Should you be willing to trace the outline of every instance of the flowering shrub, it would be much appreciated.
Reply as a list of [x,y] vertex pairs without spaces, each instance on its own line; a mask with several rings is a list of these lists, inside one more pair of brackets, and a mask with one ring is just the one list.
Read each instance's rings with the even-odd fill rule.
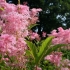
[[46,60],[48,60],[55,64],[57,66],[61,65],[60,64],[61,59],[62,60],[61,56],[62,58],[62,53],[60,52],[54,52],[51,54],[46,56],[45,59]]
[[[20,65],[19,66],[24,68],[25,66],[24,67],[26,60],[27,62],[25,55],[26,52],[24,51],[28,48],[27,47],[25,40],[25,36],[26,38],[29,34],[29,30],[28,27],[33,24],[37,22],[38,20],[38,19],[37,15],[40,10],[41,12],[41,9],[36,9],[34,8],[30,10],[28,6],[24,5],[19,5],[21,4],[16,5],[7,3],[5,0],[0,0],[0,36],[1,34],[0,39],[0,54],[2,55],[2,59],[5,59],[4,56],[7,56],[8,60],[11,60],[9,58],[13,57],[14,56],[16,58],[17,62],[16,64],[14,61],[13,65],[18,65],[16,66]],[[37,35],[33,36],[36,37],[36,36]],[[9,62],[6,63],[9,64]]]
[[[50,32],[52,33],[47,35],[52,36],[56,37],[52,40],[52,42],[54,45],[57,44],[69,44],[70,42],[70,29],[66,29],[65,31],[62,27],[59,27],[58,29],[58,33],[57,30],[54,30]],[[70,49],[70,47],[68,46],[66,46],[65,49]]]
[[[31,63],[33,64],[33,68],[31,65],[32,70],[34,69],[37,70],[41,70],[44,68],[40,68],[41,64],[40,66],[41,61],[43,62],[45,56],[45,60],[49,60],[52,63],[57,66],[60,66],[61,61],[62,53],[61,53],[58,51],[55,52],[55,50],[59,48],[59,47],[66,46],[65,43],[68,44],[70,42],[69,39],[69,30],[64,30],[61,28],[58,29],[59,31],[57,34],[56,30],[52,31],[52,34],[49,34],[50,37],[49,37],[43,41],[42,42],[40,36],[36,33],[31,31],[30,29],[37,24],[34,23],[39,22],[38,17],[40,11],[43,11],[40,8],[38,9],[35,8],[31,9],[25,4],[24,5],[18,4],[16,5],[7,3],[5,0],[0,0],[0,69],[3,70],[6,68],[6,70],[12,70],[10,69],[15,70],[26,69],[30,70],[28,68],[28,63],[32,62]],[[44,32],[42,33],[43,37],[46,37],[46,33]],[[20,0],[17,1],[20,3]],[[53,35],[54,37],[54,38],[52,37]],[[66,33],[68,34],[65,34]],[[61,40],[58,40],[59,39]]]

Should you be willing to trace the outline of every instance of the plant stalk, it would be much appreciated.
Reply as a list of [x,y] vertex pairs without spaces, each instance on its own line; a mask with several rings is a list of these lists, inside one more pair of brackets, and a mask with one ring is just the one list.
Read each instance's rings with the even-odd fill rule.
[[18,0],[18,4],[20,4],[20,0]]

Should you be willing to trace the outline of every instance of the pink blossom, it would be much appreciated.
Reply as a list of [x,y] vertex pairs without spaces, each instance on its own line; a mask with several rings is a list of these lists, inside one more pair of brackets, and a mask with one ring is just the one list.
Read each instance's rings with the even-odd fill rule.
[[33,24],[37,22],[39,22],[38,17],[40,11],[43,11],[39,8],[40,9],[33,8],[33,10],[32,8],[30,12],[31,20],[30,22]]
[[38,17],[35,17],[31,18],[31,22],[30,20],[31,24],[36,24],[34,23],[38,22]]
[[39,66],[37,69],[38,70],[42,70]]
[[7,3],[2,3],[1,1],[0,6],[0,7],[4,9],[0,14],[0,15],[10,13],[8,12],[16,11],[16,5]]
[[61,70],[70,70],[70,69],[66,67],[62,67]]
[[[42,70],[42,68],[37,66],[37,70]],[[36,66],[35,67],[36,69]]]
[[46,32],[42,32],[42,36],[45,37],[46,37]]
[[18,39],[15,46],[17,49],[18,54],[25,54],[25,50],[27,49],[26,43],[23,38],[18,38]]
[[9,60],[8,58],[2,58],[2,60],[6,61],[10,61]]
[[[13,56],[14,56],[17,62],[17,65],[15,62],[12,64],[10,64],[11,65],[15,64],[14,65],[22,67],[21,66],[23,67],[24,66],[27,59],[26,56],[24,56],[26,52],[25,52],[27,48],[26,42],[25,41],[25,37],[30,36],[30,38],[39,40],[39,36],[38,34],[33,32],[34,33],[29,34],[28,26],[30,26],[30,24],[35,23],[38,21],[38,17],[39,13],[41,10],[42,9],[36,9],[35,8],[36,12],[33,10],[32,9],[30,10],[28,6],[24,5],[19,4],[21,5],[10,4],[5,1],[4,3],[4,0],[0,0],[0,9],[1,7],[0,12],[0,32],[1,30],[0,35],[1,35],[0,38],[0,54],[4,55],[3,56],[2,58],[7,55],[11,58]],[[8,62],[6,63],[8,66],[9,64]],[[38,69],[40,69],[39,67]],[[1,10],[2,9],[4,10]]]
[[49,60],[52,64],[53,63],[58,66],[60,65],[60,62],[62,58],[61,59],[62,53],[60,52],[54,52],[51,54],[46,56],[45,59],[45,60]]
[[56,37],[57,35],[57,30],[53,30],[52,32],[51,30],[51,34],[48,34],[50,37],[51,35]]
[[6,34],[2,34],[0,37],[0,52],[5,54],[6,53],[13,54],[11,53],[17,50],[15,47],[16,42],[16,38],[14,36]]
[[65,59],[61,61],[61,63],[62,67],[69,67],[70,65],[70,60],[69,59]]
[[39,40],[39,38],[40,38],[38,34],[34,32],[33,31],[30,35],[30,39],[32,40],[36,39]]
[[[1,16],[3,20],[4,18],[5,22],[5,23],[3,27],[2,26],[3,31],[4,31],[9,34],[22,35],[22,33],[24,33],[27,29],[28,22],[27,21],[23,19],[23,15],[19,14],[16,12],[11,12],[6,15],[3,15]],[[10,18],[9,19],[9,17],[10,17]],[[26,29],[26,30],[25,31],[25,29]]]
[[29,14],[30,10],[29,12],[29,7],[25,5],[17,5],[17,12],[21,13],[23,15],[24,19],[26,19],[30,18],[30,12]]
[[[15,39],[17,38],[11,35],[6,34],[2,34],[0,38],[0,52],[4,54],[7,53],[10,55],[8,56],[17,55],[17,53],[20,54],[25,54],[25,50],[27,49],[26,44],[26,43],[23,38],[18,38],[18,40]],[[14,53],[13,54],[13,52],[14,52]]]
[[0,3],[5,2],[7,1],[4,0],[0,0]]
[[34,13],[37,13],[37,10],[38,9],[34,8],[30,10]]
[[37,13],[43,10],[41,8],[35,9],[37,8],[34,8],[30,10],[32,11],[32,12],[36,14]]
[[55,30],[52,31],[51,34],[47,34],[50,36],[54,36],[54,39],[52,41],[53,44],[69,44],[70,42],[70,29],[66,29],[65,31],[62,27],[59,27],[58,30],[58,32]]
[[37,11],[40,12],[43,10],[40,8],[38,8]]
[[59,33],[60,31],[63,32],[65,30],[61,27],[58,28]]

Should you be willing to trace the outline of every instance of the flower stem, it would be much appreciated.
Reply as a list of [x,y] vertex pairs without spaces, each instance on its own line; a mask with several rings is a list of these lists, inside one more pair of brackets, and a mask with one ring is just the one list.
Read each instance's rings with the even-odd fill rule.
[[36,64],[35,70],[37,70],[37,66]]
[[20,0],[18,0],[18,4],[20,4]]

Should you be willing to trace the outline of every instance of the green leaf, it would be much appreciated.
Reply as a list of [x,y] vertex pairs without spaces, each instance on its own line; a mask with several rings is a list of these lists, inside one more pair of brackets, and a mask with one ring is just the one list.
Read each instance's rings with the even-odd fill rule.
[[45,55],[47,55],[54,51],[58,50],[57,49],[62,47],[63,46],[68,46],[65,44],[57,44],[53,46],[52,46],[47,50]]
[[31,54],[30,50],[26,50],[26,56],[30,56]]
[[40,24],[32,24],[27,28],[30,29]]
[[33,42],[27,41],[26,42],[28,46],[30,51],[28,52],[32,54],[31,55],[35,60],[37,56],[36,52],[36,48],[35,44],[31,43]]
[[36,64],[38,64],[41,60],[45,54],[48,48],[49,48],[49,44],[50,45],[53,38],[52,36],[50,37],[49,37],[45,40],[44,41],[40,47],[40,49],[37,55],[38,55],[38,58],[36,60]]

